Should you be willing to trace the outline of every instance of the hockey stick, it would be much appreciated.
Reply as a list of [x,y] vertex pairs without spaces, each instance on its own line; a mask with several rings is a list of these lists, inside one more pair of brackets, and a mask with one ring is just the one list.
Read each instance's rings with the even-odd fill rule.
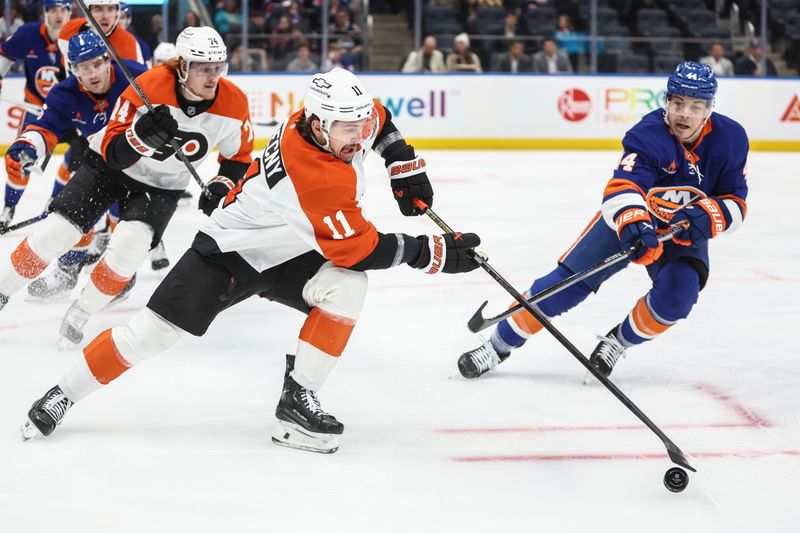
[[279,124],[278,120],[273,119],[267,122],[263,121],[260,121],[262,122],[256,121],[252,123],[257,126],[270,127],[274,127],[278,125]]
[[[154,112],[153,106],[140,87],[135,81],[131,73],[107,37],[89,11],[84,0],[76,0],[79,7],[88,20],[94,31],[102,40],[115,61],[120,68],[130,84],[146,106],[149,112]],[[180,159],[185,165],[205,196],[211,200],[212,195],[194,168],[190,163],[178,144],[174,136],[170,141],[171,146]]]
[[[684,454],[663,432],[657,425],[653,422],[621,391],[607,378],[591,365],[586,357],[556,328],[518,292],[493,268],[483,256],[473,251],[471,255],[480,266],[494,279],[557,340],[572,355],[624,405],[661,439],[666,448],[669,457],[672,462],[693,472],[697,472],[689,463]],[[415,206],[426,214],[444,231],[451,234],[455,233],[447,224],[422,201],[418,199],[414,199]]]
[[[569,276],[560,282],[528,298],[527,303],[532,304],[537,303],[607,268],[628,258],[640,249],[641,243],[615,254],[586,269]],[[485,301],[469,320],[467,326],[471,332],[476,333],[496,324],[520,310],[523,305],[517,304],[503,312],[490,318],[486,318],[481,314],[489,301]],[[658,236],[658,241],[663,242],[669,240],[675,235],[688,228],[688,221],[683,221]]]
[[41,214],[18,223],[6,226],[0,224],[0,236],[5,234],[30,225],[40,221],[44,219],[48,216],[49,212],[45,212]]
[[41,106],[28,102],[20,102],[12,100],[5,98],[0,98],[0,101],[12,106],[20,107],[25,111],[33,114],[40,118],[44,111],[44,110]]

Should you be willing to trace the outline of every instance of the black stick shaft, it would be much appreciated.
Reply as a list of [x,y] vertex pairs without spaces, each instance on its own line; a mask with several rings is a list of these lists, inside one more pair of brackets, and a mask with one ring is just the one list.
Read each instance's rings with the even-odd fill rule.
[[[153,106],[141,88],[136,82],[133,76],[111,43],[94,18],[85,4],[84,0],[76,0],[79,7],[86,17],[95,32],[103,41],[115,61],[119,66],[130,84],[141,99],[149,112],[153,112]],[[210,199],[211,195],[206,186],[179,146],[174,136],[170,141],[171,146],[179,158],[185,165],[205,196]]]
[[[518,292],[479,254],[474,253],[473,257],[484,270],[491,276],[526,310],[603,385],[624,405],[654,433],[659,437],[666,448],[670,459],[676,464],[694,472],[696,470],[691,466],[683,453],[656,424],[607,378],[591,365],[586,357],[556,328],[544,317]],[[435,213],[426,205],[420,201],[416,205],[425,212],[441,229],[448,233],[454,233],[452,229]]]
[[0,226],[0,235],[2,235],[25,227],[40,221],[44,219],[48,216],[48,212],[44,212],[44,213],[20,222],[11,225],[5,226]]
[[[528,298],[527,302],[531,304],[537,303],[603,270],[628,258],[638,250],[637,246],[633,246],[610,256],[585,270],[576,273]],[[486,304],[485,302],[468,323],[468,328],[475,333],[483,330],[518,312],[523,307],[518,304],[491,318],[482,317],[482,311]],[[675,235],[683,231],[688,227],[688,224],[677,224],[664,233],[658,236],[658,240],[662,242],[669,240]]]

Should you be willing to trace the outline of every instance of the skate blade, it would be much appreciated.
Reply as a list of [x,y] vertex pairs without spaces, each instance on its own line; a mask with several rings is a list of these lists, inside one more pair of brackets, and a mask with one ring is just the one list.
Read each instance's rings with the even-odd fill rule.
[[26,420],[20,427],[21,437],[23,441],[27,441],[42,436],[42,434],[34,424],[30,420]]
[[277,426],[273,432],[272,439],[273,443],[277,445],[311,452],[329,454],[336,452],[339,447],[338,435],[332,434],[323,434],[310,432],[293,423],[283,421],[279,421]]

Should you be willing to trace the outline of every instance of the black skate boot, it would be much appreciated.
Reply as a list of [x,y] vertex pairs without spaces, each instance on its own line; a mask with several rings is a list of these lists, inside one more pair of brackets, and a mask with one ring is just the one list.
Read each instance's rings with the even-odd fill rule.
[[[626,352],[625,346],[621,343],[617,336],[619,325],[613,328],[605,337],[598,335],[599,342],[592,353],[589,360],[590,364],[604,376],[608,377],[611,373],[618,359],[625,356]],[[590,374],[587,374],[587,381]]]
[[27,440],[39,436],[49,436],[61,422],[67,412],[74,403],[66,397],[57,385],[48,391],[45,395],[34,403],[28,413],[28,419],[23,424],[21,428],[21,432],[23,440]]
[[160,240],[156,246],[150,251],[151,267],[154,271],[162,269],[168,267],[170,263],[165,247],[163,240]]
[[479,347],[464,353],[459,357],[458,364],[459,371],[464,378],[471,379],[479,377],[495,368],[509,357],[510,353],[501,354],[496,351],[491,342],[481,338],[482,343]]
[[287,362],[283,390],[276,411],[276,417],[280,423],[273,434],[272,439],[275,444],[320,453],[332,453],[338,450],[339,445],[337,436],[343,433],[344,426],[333,416],[322,409],[316,394],[313,390],[304,388],[300,385],[289,375],[294,367],[294,355],[287,355]]
[[49,274],[34,280],[29,284],[27,289],[30,296],[37,299],[44,299],[62,296],[70,292],[77,284],[82,267],[82,263],[71,265],[63,265],[59,263],[56,268],[51,270]]

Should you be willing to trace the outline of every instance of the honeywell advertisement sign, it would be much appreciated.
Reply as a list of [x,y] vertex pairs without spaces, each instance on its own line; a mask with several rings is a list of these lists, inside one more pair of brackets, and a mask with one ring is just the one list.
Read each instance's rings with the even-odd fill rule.
[[[463,149],[518,148],[616,149],[623,134],[644,115],[662,106],[667,76],[560,76],[538,75],[400,75],[363,74],[362,78],[368,90],[390,111],[403,134],[419,147]],[[748,132],[753,149],[780,150],[800,150],[800,80],[720,78],[716,110],[742,123]],[[302,104],[302,98],[311,75],[250,74],[229,76],[248,96],[256,137],[263,140],[271,135],[274,121],[280,121]],[[23,80],[20,76],[4,79],[0,109],[0,144],[6,145],[13,141],[23,111],[9,102],[22,100]]]

